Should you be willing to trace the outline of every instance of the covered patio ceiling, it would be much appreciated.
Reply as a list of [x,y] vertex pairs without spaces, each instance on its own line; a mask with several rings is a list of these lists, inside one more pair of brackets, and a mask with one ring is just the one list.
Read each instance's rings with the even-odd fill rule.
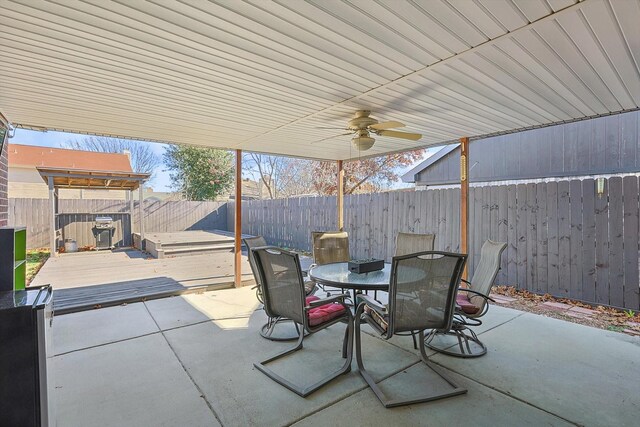
[[[58,130],[235,149],[327,160],[344,160],[451,142],[465,136],[472,138],[636,109],[640,106],[640,1],[634,0],[479,0],[406,1],[385,0],[202,2],[197,0],[136,2],[3,0],[0,21],[0,42],[4,48],[0,72],[0,111],[17,127]],[[418,142],[377,136],[374,148],[360,153],[351,146],[348,135],[315,142],[342,132],[318,127],[343,128],[356,109],[368,109],[379,121],[396,120],[408,125],[403,130],[424,134]]]

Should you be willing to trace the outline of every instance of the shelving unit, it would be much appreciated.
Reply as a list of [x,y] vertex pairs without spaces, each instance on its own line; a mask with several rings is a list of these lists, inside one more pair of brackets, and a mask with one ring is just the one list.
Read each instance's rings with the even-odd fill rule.
[[0,291],[23,290],[26,286],[26,244],[27,236],[25,227],[0,227]]

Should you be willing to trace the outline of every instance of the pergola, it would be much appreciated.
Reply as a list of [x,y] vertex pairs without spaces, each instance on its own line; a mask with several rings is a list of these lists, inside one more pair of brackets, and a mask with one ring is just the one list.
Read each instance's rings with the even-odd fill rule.
[[141,243],[144,239],[143,203],[143,189],[142,184],[149,178],[151,174],[141,173],[96,171],[73,169],[68,169],[37,167],[39,174],[48,185],[49,191],[49,201],[51,214],[50,223],[50,250],[51,256],[56,256],[57,252],[56,241],[56,218],[58,211],[58,196],[57,189],[85,189],[118,190],[127,192],[129,203],[130,229],[133,230],[134,190],[139,189],[139,226]]
[[[640,102],[640,6],[639,0],[590,0],[400,1],[396,0],[202,2],[198,0],[108,3],[99,0],[39,2],[4,0],[0,29],[4,49],[0,77],[0,109],[15,127],[63,131],[232,149],[237,156],[236,260],[240,260],[241,210],[241,150],[338,162],[338,227],[342,227],[342,162],[461,141],[461,251],[466,251],[469,140],[638,109]],[[352,147],[347,137],[330,137],[343,129],[355,110],[368,109],[378,121],[397,120],[423,136],[418,142],[379,137],[371,149],[362,153]],[[240,283],[238,261],[235,282]]]

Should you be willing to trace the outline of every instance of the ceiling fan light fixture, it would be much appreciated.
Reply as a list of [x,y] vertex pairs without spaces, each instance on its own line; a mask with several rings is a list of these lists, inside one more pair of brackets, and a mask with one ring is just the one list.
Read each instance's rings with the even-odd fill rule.
[[358,132],[358,136],[351,139],[351,141],[355,148],[359,151],[365,151],[370,149],[374,145],[375,139],[369,136],[369,133],[365,130]]

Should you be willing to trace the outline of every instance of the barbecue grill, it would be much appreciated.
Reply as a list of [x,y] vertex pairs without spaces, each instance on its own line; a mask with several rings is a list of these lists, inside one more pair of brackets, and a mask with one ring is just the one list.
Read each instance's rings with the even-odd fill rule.
[[98,216],[95,220],[93,231],[96,241],[95,247],[97,250],[106,249],[112,249],[113,247],[112,241],[113,235],[113,231],[115,228],[113,224],[113,218],[108,216]]

